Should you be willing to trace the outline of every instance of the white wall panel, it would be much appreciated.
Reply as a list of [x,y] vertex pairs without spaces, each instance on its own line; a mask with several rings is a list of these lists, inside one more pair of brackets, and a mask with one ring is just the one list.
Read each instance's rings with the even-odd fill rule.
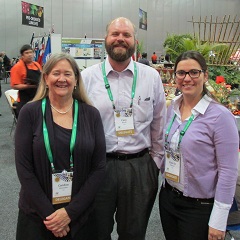
[[105,0],[93,0],[93,8],[92,15],[93,23],[92,36],[94,39],[97,35],[99,39],[104,37],[103,29],[104,29],[102,18],[103,20],[103,1]]
[[93,1],[91,0],[83,0],[80,2],[83,2],[82,17],[83,15],[83,34],[81,35],[85,35],[86,34],[89,38],[93,37],[93,5]]
[[103,26],[102,33],[103,31],[103,36],[105,36],[105,32],[107,31],[105,31],[107,23],[109,23],[113,17],[112,16],[112,11],[111,13],[112,5],[112,0],[103,0],[103,11],[102,20]]
[[83,28],[84,21],[82,11],[83,13],[83,4],[81,0],[73,0],[73,6],[72,13],[71,13],[73,17],[72,28],[72,35],[66,35],[65,37],[82,38],[84,37]]
[[[221,20],[225,14],[233,16],[238,15],[239,20],[240,6],[240,0],[24,0],[26,1],[44,7],[44,28],[31,27],[22,25],[21,4],[21,0],[0,0],[1,11],[0,20],[0,51],[6,51],[10,58],[18,55],[19,49],[22,45],[29,42],[33,32],[37,35],[41,35],[45,32],[48,33],[50,28],[54,24],[55,33],[60,34],[64,37],[84,37],[85,33],[87,37],[100,38],[104,38],[106,24],[112,19],[121,16],[130,18],[137,28],[137,34],[138,40],[144,42],[144,51],[147,51],[149,58],[153,51],[165,53],[162,45],[168,33],[175,33],[180,34],[193,32],[193,24],[187,21],[192,21],[192,15],[196,21],[201,16],[204,21],[206,15],[210,20],[210,15],[215,20],[217,16]],[[139,7],[148,13],[148,27],[147,31],[138,28],[138,17]]]
[[121,13],[121,0],[117,1],[116,0],[112,0],[112,10],[111,8],[112,17],[113,19],[119,16],[123,16],[125,15]]
[[[55,33],[60,33],[63,35],[64,30],[63,27],[63,11],[64,13],[63,5],[63,1],[65,0],[60,0],[54,1],[56,0],[52,0],[50,1],[45,1],[45,6],[46,4],[46,2],[52,3],[46,7],[44,8],[45,15],[44,17],[44,21],[48,20],[46,19],[51,19],[53,20],[49,23],[48,24],[47,29],[45,26],[46,31],[48,32],[52,25],[54,25],[54,29]],[[50,9],[51,7],[51,12],[47,12],[47,9],[45,9],[45,8],[49,8]]]
[[[75,24],[75,20],[74,22],[75,17],[79,17],[73,14],[73,10],[75,6],[75,3],[74,5],[73,0],[69,0],[67,1],[63,1],[62,22],[62,29],[63,27],[62,34],[64,36],[73,36],[73,27]],[[78,4],[77,2],[76,5]]]

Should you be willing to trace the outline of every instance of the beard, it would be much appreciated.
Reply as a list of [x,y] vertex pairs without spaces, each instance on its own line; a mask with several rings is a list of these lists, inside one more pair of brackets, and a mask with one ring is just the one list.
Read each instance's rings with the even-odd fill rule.
[[[116,45],[107,44],[106,40],[105,42],[105,47],[108,54],[111,58],[117,62],[123,62],[128,59],[134,54],[135,50],[135,44],[133,45],[128,47],[127,45],[123,43],[115,44]],[[121,46],[126,47],[123,49],[115,49],[116,46]]]

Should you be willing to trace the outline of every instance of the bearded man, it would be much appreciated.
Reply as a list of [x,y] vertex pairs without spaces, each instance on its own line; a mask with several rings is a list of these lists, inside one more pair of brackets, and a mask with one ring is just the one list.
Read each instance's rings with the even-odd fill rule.
[[158,72],[154,69],[148,66],[133,61],[131,56],[134,54],[136,46],[135,28],[132,22],[128,19],[120,17],[111,21],[106,27],[105,46],[108,55],[105,61],[90,67],[82,71],[82,77],[89,97],[100,112],[104,128],[106,141],[107,171],[104,184],[99,190],[96,200],[96,216],[98,228],[98,240],[110,240],[114,224],[114,215],[117,226],[117,232],[119,236],[118,240],[144,240],[148,222],[158,189],[158,181],[159,169],[162,167],[164,155],[164,138],[165,112],[166,110],[164,89]]

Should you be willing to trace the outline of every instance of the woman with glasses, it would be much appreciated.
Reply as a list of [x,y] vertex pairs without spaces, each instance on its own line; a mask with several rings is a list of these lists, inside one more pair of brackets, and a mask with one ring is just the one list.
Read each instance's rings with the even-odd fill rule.
[[235,190],[237,174],[239,138],[235,118],[227,108],[216,102],[207,89],[205,85],[208,79],[208,72],[206,62],[202,55],[198,52],[194,51],[187,51],[179,56],[176,61],[174,69],[177,88],[181,91],[181,94],[173,99],[172,104],[168,107],[167,122],[165,134],[165,179],[159,197],[159,202],[160,214],[164,233],[167,240],[209,240],[224,239],[228,215],[231,207]]

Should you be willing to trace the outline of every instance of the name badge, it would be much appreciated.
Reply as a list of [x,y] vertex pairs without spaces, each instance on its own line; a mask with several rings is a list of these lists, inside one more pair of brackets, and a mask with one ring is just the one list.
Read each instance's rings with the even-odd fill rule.
[[61,172],[52,174],[52,204],[58,204],[70,202],[71,200],[72,186],[73,172],[69,172],[65,170],[64,170]]
[[169,179],[176,182],[179,182],[180,177],[180,153],[171,149],[165,151],[165,178]]
[[125,109],[114,111],[115,127],[116,131],[116,135],[119,136],[125,136],[132,135],[134,134],[134,130],[133,113],[133,109],[131,108],[127,108]]

